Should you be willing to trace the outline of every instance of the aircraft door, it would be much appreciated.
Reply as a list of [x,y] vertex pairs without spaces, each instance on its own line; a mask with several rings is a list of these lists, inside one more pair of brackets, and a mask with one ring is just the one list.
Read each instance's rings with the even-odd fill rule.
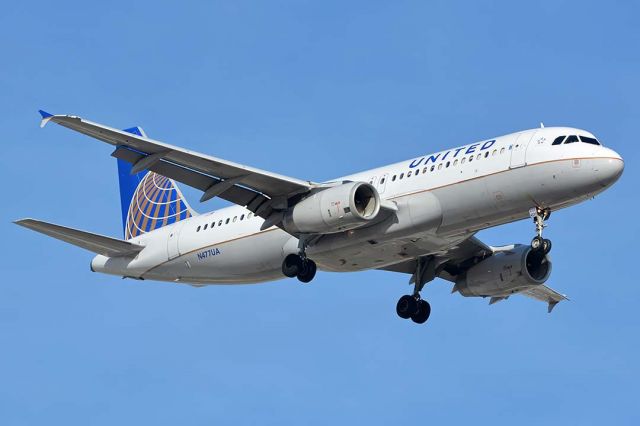
[[383,194],[385,190],[386,186],[386,183],[388,179],[388,174],[385,174],[380,177],[377,188],[379,194]]
[[180,255],[179,246],[179,238],[180,232],[182,228],[186,221],[179,221],[172,225],[172,227],[169,231],[168,239],[167,244],[167,248],[168,260],[172,260]]
[[510,168],[512,169],[524,166],[526,165],[526,157],[527,147],[530,141],[533,137],[537,131],[526,131],[519,134],[514,144],[510,147],[511,151],[510,164]]

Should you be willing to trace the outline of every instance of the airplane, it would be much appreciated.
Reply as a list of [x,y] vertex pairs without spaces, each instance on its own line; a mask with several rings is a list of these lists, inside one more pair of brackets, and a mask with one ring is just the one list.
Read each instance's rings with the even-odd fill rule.
[[[518,293],[547,303],[548,312],[567,297],[545,285],[551,275],[551,241],[542,235],[551,213],[594,197],[617,181],[625,168],[621,155],[602,145],[591,132],[571,127],[543,127],[516,132],[323,182],[315,182],[280,175],[153,140],[139,127],[120,130],[70,115],[53,115],[41,110],[41,128],[50,121],[116,147],[111,155],[117,159],[124,235],[121,240],[33,219],[16,220],[17,224],[96,253],[90,264],[91,271],[135,279],[185,283],[198,287],[213,284],[244,284],[264,282],[289,277],[306,284],[314,279],[317,270],[347,272],[375,269],[408,274],[413,293],[401,296],[396,305],[396,315],[422,325],[430,316],[431,306],[420,294],[426,284],[439,277],[454,284],[452,291],[464,296],[489,298],[491,305]],[[535,234],[530,244],[487,245],[474,236],[478,231],[527,218],[533,219]],[[199,215],[192,209],[177,186],[177,181],[202,191],[201,203],[217,196],[235,205]]]

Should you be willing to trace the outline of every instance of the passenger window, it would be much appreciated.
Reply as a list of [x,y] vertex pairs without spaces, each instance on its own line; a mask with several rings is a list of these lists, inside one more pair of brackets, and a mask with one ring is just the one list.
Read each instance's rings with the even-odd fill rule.
[[229,224],[230,220],[230,218],[227,218],[225,222],[225,224]]
[[251,219],[251,218],[253,215],[253,213],[251,212],[247,215],[247,219]]
[[492,156],[496,156],[498,151],[496,150],[494,150],[492,154]]
[[397,180],[396,179],[396,175],[393,175],[392,180],[393,181]]
[[432,173],[435,169],[435,165],[432,165],[430,170]]
[[419,174],[420,170],[421,169],[416,169],[415,175],[417,176]]
[[562,143],[566,136],[563,135],[558,137],[553,141],[552,145],[558,145],[562,144]]
[[489,151],[485,152],[484,158],[485,157],[486,159],[489,155]]
[[240,217],[241,222],[243,220],[244,220],[245,215],[243,213]]
[[412,171],[410,171],[407,173],[407,177],[411,177],[412,173]]
[[211,227],[212,229],[215,225],[215,221],[211,223]]
[[447,169],[450,165],[450,162],[448,161],[447,160],[446,167]]
[[404,173],[401,173],[399,179],[403,179],[404,175]]
[[221,226],[223,224],[223,220],[219,220],[218,225],[219,226]]
[[204,224],[203,230],[206,230],[208,228],[208,224]]
[[201,226],[198,226],[196,230],[196,232],[199,232],[201,228]]
[[579,142],[578,137],[575,135],[569,135],[564,143],[567,144],[572,143]]
[[380,184],[384,184],[386,179],[387,178],[382,178],[380,182]]
[[455,161],[454,159],[453,165],[454,167],[457,166],[458,162],[458,159],[456,159]]
[[234,216],[233,220],[234,224],[237,220],[237,216]]
[[478,154],[476,158],[478,160],[480,160],[482,156],[482,154]]
[[472,162],[474,158],[473,155],[469,157],[469,162]]
[[466,161],[466,157],[463,157],[461,161],[461,164],[464,164]]
[[505,150],[504,146],[502,149],[501,147],[500,154],[504,154]]
[[442,163],[438,164],[438,170],[441,170],[442,168]]
[[583,142],[590,144],[596,145],[600,145],[600,143],[594,138],[589,137],[585,136],[579,136],[580,140]]

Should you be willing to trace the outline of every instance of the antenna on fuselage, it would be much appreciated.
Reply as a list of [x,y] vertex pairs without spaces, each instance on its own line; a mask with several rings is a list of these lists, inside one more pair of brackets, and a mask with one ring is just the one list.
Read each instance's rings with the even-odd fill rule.
[[545,127],[543,122],[540,122],[540,128],[544,128]]

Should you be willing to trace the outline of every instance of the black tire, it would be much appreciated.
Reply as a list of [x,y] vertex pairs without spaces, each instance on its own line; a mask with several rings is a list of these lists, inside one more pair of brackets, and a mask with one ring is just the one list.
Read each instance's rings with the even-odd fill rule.
[[284,258],[282,265],[282,273],[287,277],[291,278],[296,277],[300,273],[303,268],[303,263],[302,259],[299,255],[295,254],[289,254]]
[[302,266],[301,270],[297,276],[298,280],[304,283],[308,283],[308,282],[312,281],[316,274],[317,268],[315,262],[309,259],[305,259]]
[[542,245],[544,253],[547,254],[551,251],[552,245],[551,240],[547,239],[544,239],[543,241],[543,245]]
[[411,316],[412,321],[418,324],[422,324],[426,322],[430,316],[431,310],[430,304],[425,300],[419,300],[417,303],[418,309],[415,314]]
[[407,319],[418,312],[418,303],[414,296],[406,295],[400,298],[398,302],[396,307],[396,311],[399,316],[404,319]]
[[531,246],[532,250],[537,251],[543,249],[544,243],[542,238],[538,236],[537,236],[533,238],[531,242]]

